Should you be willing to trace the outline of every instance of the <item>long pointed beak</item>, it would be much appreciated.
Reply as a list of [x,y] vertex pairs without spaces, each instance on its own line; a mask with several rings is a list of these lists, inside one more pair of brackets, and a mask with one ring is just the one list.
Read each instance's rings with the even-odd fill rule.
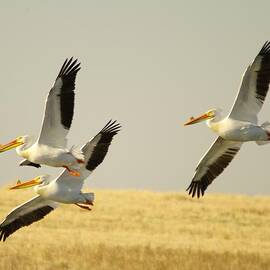
[[19,141],[16,139],[6,144],[2,145],[0,145],[0,153],[3,152],[4,152],[17,147],[23,144],[23,142]]
[[195,124],[206,120],[210,118],[209,117],[208,114],[205,113],[200,116],[196,118],[192,117],[189,119],[190,120],[183,125],[185,126]]
[[42,182],[40,178],[41,177],[37,177],[35,178],[30,180],[22,183],[19,180],[16,185],[9,188],[10,190],[19,189],[28,188],[41,184]]

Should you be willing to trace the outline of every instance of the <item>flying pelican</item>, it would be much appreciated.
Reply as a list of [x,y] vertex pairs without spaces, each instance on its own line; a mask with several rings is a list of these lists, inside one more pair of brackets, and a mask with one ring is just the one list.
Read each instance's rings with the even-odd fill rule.
[[71,58],[65,60],[53,86],[48,95],[46,102],[44,117],[40,134],[38,140],[34,143],[30,136],[20,136],[8,143],[0,146],[0,152],[4,152],[16,147],[17,154],[25,158],[20,164],[20,166],[33,166],[38,168],[42,164],[55,167],[65,167],[71,174],[78,175],[75,169],[79,169],[79,164],[84,162],[82,154],[76,152],[74,148],[70,150],[66,150],[67,142],[66,137],[71,126],[74,108],[74,99],[75,81],[77,73],[80,69],[80,63],[79,63]]
[[229,114],[225,117],[221,116],[220,110],[214,109],[208,111],[202,115],[196,118],[192,117],[185,125],[191,125],[206,120],[208,127],[214,131],[218,136],[215,141],[199,162],[191,183],[187,189],[193,198],[197,193],[197,197],[203,196],[206,189],[218,175],[220,175],[229,164],[240,149],[242,144],[249,141],[255,141],[258,145],[262,145],[268,143],[270,139],[270,123],[266,122],[261,125],[258,124],[257,115],[261,109],[267,94],[269,88],[270,76],[270,43],[268,40],[262,48],[252,63],[248,67],[243,75],[239,91]]
[[6,217],[0,225],[0,240],[6,241],[6,238],[22,227],[27,226],[43,218],[57,207],[59,203],[70,204],[74,204],[82,208],[90,210],[94,199],[94,193],[82,193],[81,189],[83,188],[84,181],[104,159],[113,138],[119,131],[121,127],[118,123],[110,121],[95,137],[84,145],[81,150],[85,158],[85,163],[79,168],[80,176],[71,176],[66,168],[55,180],[50,180],[48,175],[39,176],[29,181],[23,183],[19,182],[10,189],[20,189],[35,186],[35,190],[38,195],[26,202],[13,209]]

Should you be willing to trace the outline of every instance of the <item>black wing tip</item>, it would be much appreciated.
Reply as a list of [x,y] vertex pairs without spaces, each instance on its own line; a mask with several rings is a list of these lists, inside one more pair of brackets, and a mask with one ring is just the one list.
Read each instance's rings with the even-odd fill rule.
[[1,241],[5,242],[6,240],[12,233],[10,233],[7,229],[6,231],[5,226],[1,227],[0,228],[0,243]]
[[7,237],[6,235],[3,227],[0,227],[0,243],[2,240],[4,243]]
[[73,61],[73,56],[70,58],[66,58],[61,68],[57,77],[58,78],[64,76],[70,75],[71,74],[76,75],[79,70],[81,69],[80,64],[82,63],[77,63],[78,61],[78,59],[74,59]]
[[204,196],[204,193],[207,188],[207,186],[203,185],[203,183],[199,181],[192,181],[191,183],[186,190],[187,192],[188,190],[188,194],[192,196],[192,199],[196,194],[198,199],[199,198],[201,198],[199,197]]
[[35,212],[33,217],[29,216],[32,214],[30,212],[26,217],[22,217],[18,219],[17,219],[10,223],[6,225],[0,225],[0,243],[1,241],[5,242],[8,237],[21,228],[25,226],[28,226],[37,221],[41,219],[42,219],[54,209],[52,206],[47,205],[43,207],[35,210],[34,212]]
[[270,55],[270,41],[266,41],[263,46],[259,53],[259,55],[263,56],[268,55]]
[[88,161],[87,162],[86,169],[90,171],[91,171],[95,170],[98,165],[102,163],[107,153],[114,136],[120,131],[121,125],[115,120],[110,120],[104,127],[104,128],[94,137],[99,136],[97,144],[96,144],[92,153]]
[[122,127],[120,123],[117,122],[117,120],[115,120],[113,122],[112,118],[104,127],[100,132],[102,134],[106,134],[104,133],[110,134],[114,136],[115,135],[120,131]]
[[77,63],[77,59],[73,60],[73,56],[69,59],[67,58],[64,63],[57,77],[57,79],[58,79],[62,80],[62,84],[59,95],[60,97],[61,122],[64,128],[68,130],[70,129],[72,122],[74,112],[75,84],[76,77],[77,73],[80,69],[80,63]]

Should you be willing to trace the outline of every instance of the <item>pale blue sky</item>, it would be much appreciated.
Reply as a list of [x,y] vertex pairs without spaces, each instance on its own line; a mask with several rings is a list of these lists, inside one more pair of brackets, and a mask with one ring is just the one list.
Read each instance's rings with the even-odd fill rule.
[[[242,74],[249,63],[256,55],[265,41],[270,38],[270,1],[264,1],[210,1],[118,1],[48,1],[0,1],[1,68],[1,131],[0,142],[5,142],[19,135],[29,134],[38,135],[42,119],[44,100],[65,58],[72,56],[79,58],[82,64],[82,68],[77,77],[75,116],[69,138],[70,145],[81,145],[98,132],[110,118],[119,120],[123,127],[121,132],[115,137],[107,157],[88,182],[91,187],[100,188],[122,188],[183,191],[190,183],[197,163],[216,136],[204,125],[183,128],[183,124],[189,116],[199,114],[210,108],[219,107],[228,111],[235,97]],[[268,167],[270,160],[270,146],[259,147],[253,143],[247,143],[229,167],[209,188],[207,192],[217,192],[259,194],[269,194],[270,186]],[[18,167],[19,157],[13,151],[0,155],[1,171],[1,183],[5,184],[19,177],[25,178],[47,173],[56,176],[62,169],[44,167],[40,169]],[[270,120],[270,101],[268,97],[260,117],[261,121]]]

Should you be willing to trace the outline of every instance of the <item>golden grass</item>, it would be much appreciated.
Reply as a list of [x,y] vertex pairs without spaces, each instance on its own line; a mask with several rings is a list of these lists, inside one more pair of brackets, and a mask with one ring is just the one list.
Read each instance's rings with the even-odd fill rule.
[[[264,270],[270,269],[270,198],[257,196],[206,195],[203,199],[191,199],[186,194],[176,193],[160,193],[136,191],[111,191],[97,190],[95,205],[92,213],[72,205],[62,206],[48,215],[45,219],[20,230],[15,233],[4,243],[0,243],[0,269],[78,269],[82,270],[87,269],[123,269],[127,270],[144,269],[196,269],[205,270],[241,269]],[[28,191],[8,191],[0,189],[1,203],[0,214],[3,218],[13,207],[31,197],[32,193]]]

